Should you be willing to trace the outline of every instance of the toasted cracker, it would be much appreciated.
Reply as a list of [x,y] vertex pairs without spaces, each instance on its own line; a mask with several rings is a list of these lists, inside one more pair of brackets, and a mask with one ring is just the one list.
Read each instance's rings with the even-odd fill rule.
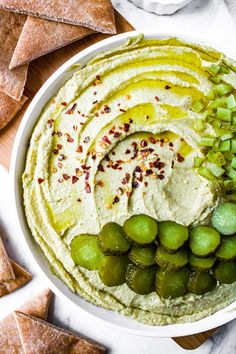
[[[14,279],[15,279],[15,276],[12,264],[9,258],[8,258],[6,250],[2,241],[0,237],[0,283]],[[1,112],[0,115],[1,117]],[[1,104],[0,106],[1,108]]]
[[3,129],[13,118],[18,112],[26,101],[27,101],[27,97],[26,96],[22,96],[21,100],[19,101],[16,100],[11,97],[0,91],[0,129]]
[[18,41],[11,60],[9,68],[12,69],[19,66],[27,63],[37,58],[50,52],[82,38],[94,32],[93,30],[85,27],[71,25],[47,20],[34,17],[28,16]]
[[[24,352],[20,339],[17,327],[13,313],[11,313],[0,322],[0,353],[9,354],[23,354]],[[42,319],[47,320],[48,310],[51,300],[52,293],[48,288],[18,309],[22,312]]]
[[28,65],[24,65],[17,68],[13,70],[9,70],[9,65],[16,45],[26,19],[26,16],[10,12],[0,9],[0,41],[1,45],[0,56],[0,91],[2,91],[9,96],[16,100],[20,101],[22,96],[27,75]]
[[30,281],[32,279],[32,275],[22,267],[18,264],[12,260],[11,261],[11,265],[12,265],[15,277],[15,279],[13,279],[0,283],[0,297],[4,297],[3,296],[13,292],[20,288]]
[[48,1],[40,0],[0,0],[0,6],[8,10],[39,17],[54,21],[67,23],[69,24],[82,26],[90,28],[100,32],[113,34],[116,33],[114,14],[114,11],[110,0],[73,0],[75,1],[53,0]]
[[77,335],[73,334],[70,332],[57,327],[35,317],[16,311],[15,313],[15,317],[21,341],[25,354],[45,353],[50,354],[100,354],[105,352],[105,348],[101,345]]

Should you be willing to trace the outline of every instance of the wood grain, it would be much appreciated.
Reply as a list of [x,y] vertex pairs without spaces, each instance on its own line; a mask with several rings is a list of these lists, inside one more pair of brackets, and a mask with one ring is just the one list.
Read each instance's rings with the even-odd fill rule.
[[[95,43],[110,36],[105,34],[94,34],[58,50],[44,56],[30,63],[28,75],[25,90],[25,95],[30,98],[23,108],[7,127],[0,132],[0,164],[9,170],[11,152],[15,136],[19,125],[27,107],[34,96],[39,89],[52,73],[70,58],[82,50]],[[206,332],[195,335],[175,338],[172,339],[183,348],[190,350],[194,349],[198,347],[207,340],[207,338],[213,334],[215,330],[211,330]],[[120,33],[131,31],[134,29],[117,11],[115,15],[116,18],[117,32]]]

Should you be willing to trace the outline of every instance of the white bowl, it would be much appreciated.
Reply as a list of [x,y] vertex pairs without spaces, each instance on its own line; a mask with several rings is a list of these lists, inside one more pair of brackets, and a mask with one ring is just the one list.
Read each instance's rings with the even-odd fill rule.
[[129,0],[137,6],[145,10],[146,11],[155,13],[159,15],[169,15],[174,13],[185,6],[193,0]]
[[[57,295],[65,300],[65,303],[73,303],[75,311],[79,311],[83,310],[97,319],[113,328],[137,335],[156,337],[170,337],[188,335],[201,332],[213,328],[217,327],[235,318],[236,318],[236,301],[226,308],[208,317],[194,323],[176,324],[164,326],[150,326],[139,323],[136,321],[118,314],[95,306],[85,301],[79,296],[70,291],[65,284],[52,274],[45,258],[39,247],[35,242],[32,236],[25,217],[23,205],[21,177],[24,169],[26,154],[33,129],[42,109],[47,102],[73,73],[70,69],[73,64],[80,63],[84,66],[95,55],[100,52],[117,46],[123,44],[128,37],[136,35],[141,32],[134,31],[111,37],[93,45],[74,56],[63,65],[48,79],[35,96],[28,108],[18,130],[15,140],[12,155],[10,171],[14,197],[14,205],[16,214],[16,218],[22,232],[19,235],[19,242],[20,246],[24,246],[32,260],[37,266],[40,273],[44,275],[47,280],[49,286]],[[182,35],[177,36],[183,39],[212,46],[230,56],[236,58],[236,53],[233,53],[228,49],[221,46],[203,42],[201,39]],[[147,39],[160,38],[164,38],[176,35],[172,33],[162,33],[152,30],[142,31]]]

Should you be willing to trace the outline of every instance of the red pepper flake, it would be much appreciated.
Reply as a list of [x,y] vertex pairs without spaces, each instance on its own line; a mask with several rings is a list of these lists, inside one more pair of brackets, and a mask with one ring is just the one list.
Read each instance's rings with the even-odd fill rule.
[[96,100],[91,103],[93,104],[97,104],[98,102],[98,100]]
[[110,113],[111,111],[110,107],[106,105],[104,107],[104,112],[106,113]]
[[90,141],[90,137],[87,136],[86,138],[85,136],[84,143],[88,143]]
[[135,171],[136,172],[141,173],[142,171],[142,170],[140,166],[136,166]]
[[46,128],[48,129],[51,128],[54,122],[54,120],[53,119],[49,119],[46,124]]
[[85,180],[89,180],[90,173],[88,172],[86,172],[85,176]]
[[61,161],[65,160],[66,158],[67,157],[63,154],[61,154],[58,156],[58,160]]
[[172,170],[174,167],[174,160],[172,160],[171,165]]
[[150,169],[147,169],[146,172],[147,177],[148,176],[152,174],[154,172]]
[[101,165],[103,164],[99,164],[98,167],[98,171],[103,172],[105,172],[105,170],[103,166]]
[[63,166],[61,163],[58,163],[58,167],[61,169]]
[[115,151],[110,152],[113,154],[111,155],[115,155],[116,154]]
[[148,182],[146,180],[144,183],[145,188],[146,187],[148,186]]
[[165,164],[164,162],[159,161],[157,161],[161,159],[156,159],[158,160],[154,161],[154,167],[158,169],[158,170],[162,170],[164,168]]
[[67,114],[72,114],[76,108],[77,107],[77,103],[74,103],[71,108],[70,108],[64,113]]
[[58,131],[59,132],[54,133],[59,137],[63,136],[62,135],[62,133]]
[[158,96],[155,96],[155,100],[158,102],[160,100]]
[[67,142],[73,143],[74,141],[75,140],[71,137],[68,137],[67,140]]
[[63,174],[62,176],[64,180],[66,180],[70,179],[70,176],[66,174]]
[[129,119],[129,123],[132,124],[133,122],[133,121],[130,117]]
[[72,184],[75,184],[79,179],[77,176],[72,176]]
[[76,200],[79,202],[81,202],[81,199],[79,198]]
[[59,150],[57,149],[55,149],[52,151],[54,155],[57,155],[59,152]]
[[112,144],[111,143],[107,136],[103,136],[102,139],[102,141],[108,144]]
[[113,200],[113,205],[119,202],[119,197],[117,196],[115,196]]
[[185,160],[183,156],[179,153],[177,153],[177,160],[180,164],[181,163]]
[[82,167],[81,168],[86,171],[92,168],[90,167],[92,166],[88,166],[84,164],[80,166]]
[[44,179],[42,178],[38,178],[38,182],[40,185],[43,181],[44,183]]
[[114,138],[119,138],[122,134],[118,132],[115,132],[114,134]]
[[126,173],[125,176],[126,177],[122,179],[121,182],[123,185],[127,184],[129,182],[130,178],[130,174],[128,173]]
[[139,187],[139,183],[136,181],[135,181],[132,183],[132,187],[137,188]]
[[94,90],[93,95],[97,95],[97,91],[95,91]]
[[125,113],[127,111],[124,109],[119,108],[121,109],[119,109],[121,113],[122,112]]
[[77,149],[76,148],[76,152],[81,153],[83,152],[83,148],[82,145],[79,145]]
[[125,152],[125,154],[130,154],[131,152],[130,148],[129,150],[128,148]]
[[106,161],[110,161],[110,157],[107,155],[105,155],[105,157]]
[[62,107],[63,106],[67,106],[68,105],[67,102],[61,102]]
[[86,180],[85,185],[85,189],[86,193],[91,193],[91,189],[90,185]]
[[167,85],[166,84],[165,89],[169,90],[170,88],[171,90],[171,86]]
[[149,137],[149,141],[153,144],[156,144],[156,139],[152,138],[154,137]]
[[61,144],[57,144],[57,147],[59,150],[62,149],[62,145]]
[[101,81],[101,79],[100,75],[96,75],[96,79],[100,81]]
[[161,181],[162,180],[164,179],[164,175],[163,174],[159,174],[158,177]]
[[140,144],[142,148],[143,147],[146,147],[148,144],[146,140],[144,139],[143,139]]
[[73,130],[76,131],[78,130],[78,126],[77,125],[73,125]]
[[124,125],[124,131],[127,132],[128,132],[130,128],[130,124],[126,123]]
[[170,147],[173,147],[173,143],[171,141],[169,144]]

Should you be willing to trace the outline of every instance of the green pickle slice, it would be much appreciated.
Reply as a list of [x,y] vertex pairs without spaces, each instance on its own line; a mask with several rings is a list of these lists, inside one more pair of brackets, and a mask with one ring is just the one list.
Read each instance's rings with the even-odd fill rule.
[[224,283],[230,284],[236,281],[236,262],[234,261],[227,261],[225,262],[223,261],[218,263],[214,270],[214,276],[219,282]]
[[162,221],[164,222],[160,222],[158,226],[159,230],[159,239],[161,243],[166,249],[166,250],[170,252],[174,252],[184,245],[184,244],[188,239],[189,235],[188,228],[173,221]]
[[191,253],[189,256],[189,263],[191,267],[197,270],[203,271],[207,271],[211,269],[213,266],[216,260],[216,257],[214,256],[204,258],[195,256],[195,255]]
[[114,222],[109,222],[103,226],[98,236],[98,242],[101,249],[104,254],[109,255],[121,255],[125,253],[129,250],[130,246],[130,244],[126,238],[122,227],[118,224]]
[[232,260],[236,257],[236,235],[234,236],[223,238],[220,246],[216,252],[216,257],[221,260],[225,261]]
[[185,267],[180,270],[176,272],[177,271],[173,271],[165,269],[161,269],[157,270],[156,275],[156,291],[159,296],[166,299],[170,299],[179,297],[184,295],[187,291],[190,274],[190,270],[186,267]]
[[136,293],[142,295],[146,295],[154,291],[155,289],[155,277],[157,268],[158,267],[154,266],[147,268],[141,268],[136,266],[132,264],[129,264],[127,268],[126,277],[126,283],[130,289],[134,291]]
[[128,263],[128,257],[126,256],[104,256],[100,264],[100,265],[98,273],[101,280],[103,284],[109,287],[122,285],[125,281],[125,275]]
[[216,281],[213,277],[209,272],[196,272],[192,274],[189,280],[188,288],[190,292],[195,294],[198,295],[202,295],[214,289],[216,285]]
[[97,242],[97,236],[88,234],[83,234],[75,237],[72,241],[70,245],[71,249],[71,256],[75,264],[85,268],[89,270],[97,270],[103,257],[103,254],[99,248]]
[[157,221],[148,215],[141,214],[139,215],[134,215],[125,221],[123,228],[128,239],[135,244],[142,245],[147,245],[151,243],[155,240],[156,237],[158,232],[158,228]]
[[145,247],[145,248],[133,246],[130,251],[128,257],[129,255],[129,258],[136,266],[141,267],[149,267],[155,264],[156,263],[155,261],[156,247],[154,246]]
[[214,229],[210,227],[204,226],[198,226],[194,228],[193,228],[190,233],[190,238],[189,245],[192,252],[197,256],[201,257],[205,257],[213,253],[217,249],[220,244],[221,240],[219,232]]
[[160,245],[157,249],[156,256],[155,258],[157,263],[160,267],[167,268],[171,270],[178,270],[184,267],[188,262],[188,254],[186,249],[182,248],[175,253],[172,254],[167,252],[166,251],[163,246]]

